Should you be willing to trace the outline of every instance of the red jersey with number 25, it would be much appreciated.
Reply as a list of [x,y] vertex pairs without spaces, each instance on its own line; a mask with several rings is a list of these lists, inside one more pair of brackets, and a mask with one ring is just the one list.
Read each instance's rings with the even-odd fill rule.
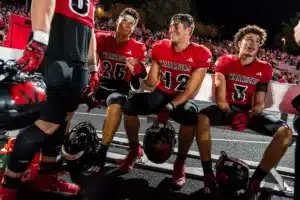
[[75,20],[79,21],[79,22],[92,28],[94,27],[94,16],[96,4],[99,0],[56,0],[55,14],[56,13],[58,13]]
[[257,60],[246,66],[242,65],[239,58],[233,55],[225,55],[220,57],[216,64],[215,72],[220,72],[225,76],[226,80],[226,98],[228,103],[231,103],[247,105],[251,105],[252,98],[256,91],[257,84],[268,84],[272,79],[272,66],[268,63],[264,61]]
[[144,44],[139,42],[132,38],[125,42],[121,44],[116,44],[115,33],[111,32],[96,32],[97,48],[97,53],[101,61],[99,64],[99,69],[100,77],[112,80],[119,80],[123,81],[128,82],[130,81],[132,76],[130,71],[126,66],[126,58],[131,57],[136,59],[141,62],[144,62],[146,57],[146,48]]
[[195,43],[191,43],[185,50],[181,52],[177,52],[173,49],[171,40],[161,40],[155,43],[152,47],[151,59],[157,63],[160,67],[161,74],[160,81],[157,86],[158,89],[170,95],[175,94],[179,92],[183,92],[187,86],[187,83],[193,71],[202,68],[208,68],[211,63],[211,53],[209,49],[204,46]]

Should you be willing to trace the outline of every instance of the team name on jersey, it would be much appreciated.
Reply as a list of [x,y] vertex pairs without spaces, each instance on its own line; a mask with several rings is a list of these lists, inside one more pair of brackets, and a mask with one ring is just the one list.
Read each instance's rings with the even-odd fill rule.
[[239,82],[246,83],[250,84],[255,85],[259,82],[259,79],[251,77],[241,75],[237,74],[229,73],[229,78],[228,76],[229,80],[230,80]]
[[174,62],[163,60],[159,60],[159,62],[160,66],[164,66],[164,67],[173,69],[183,71],[191,71],[191,67],[187,65]]
[[104,59],[108,59],[117,61],[121,62],[125,62],[126,58],[126,56],[123,56],[112,53],[107,52],[103,52],[103,55]]

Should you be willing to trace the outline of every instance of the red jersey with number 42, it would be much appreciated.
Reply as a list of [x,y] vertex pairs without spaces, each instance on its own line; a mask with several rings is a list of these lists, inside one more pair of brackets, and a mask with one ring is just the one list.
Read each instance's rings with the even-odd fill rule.
[[246,66],[242,65],[238,57],[233,55],[225,55],[220,57],[216,64],[215,72],[220,72],[225,76],[226,80],[226,98],[228,103],[231,103],[247,105],[251,105],[252,98],[256,91],[257,84],[268,84],[272,79],[272,66],[268,63],[264,61],[257,60]]
[[100,77],[112,80],[121,80],[126,82],[130,81],[132,76],[130,71],[126,66],[126,58],[131,57],[136,59],[141,62],[144,62],[146,57],[146,48],[144,44],[139,42],[132,38],[125,42],[121,44],[116,44],[115,33],[111,32],[96,32],[97,48],[97,53],[101,61],[99,64],[99,69]]
[[94,27],[94,16],[96,4],[99,0],[56,0],[55,14],[56,13],[58,13],[75,20],[79,21],[79,22],[92,28]]
[[195,43],[191,43],[185,50],[181,52],[177,52],[173,49],[171,40],[161,40],[155,43],[152,47],[151,59],[157,63],[160,67],[161,74],[160,81],[157,86],[158,89],[170,95],[175,94],[179,92],[183,92],[187,86],[187,83],[193,71],[202,68],[207,68],[210,66],[211,56],[212,56],[210,50],[204,46]]

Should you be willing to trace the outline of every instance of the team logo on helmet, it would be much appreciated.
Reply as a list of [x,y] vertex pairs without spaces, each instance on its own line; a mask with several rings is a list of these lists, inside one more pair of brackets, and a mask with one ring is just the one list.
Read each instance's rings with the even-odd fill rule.
[[19,70],[19,67],[14,60],[10,60],[5,62],[2,60],[0,60],[0,85],[1,83],[0,92],[1,93],[0,100],[0,129],[11,130],[16,129],[23,128],[33,123],[39,116],[41,105],[45,102],[46,98],[46,85],[41,74],[35,73],[23,72]]

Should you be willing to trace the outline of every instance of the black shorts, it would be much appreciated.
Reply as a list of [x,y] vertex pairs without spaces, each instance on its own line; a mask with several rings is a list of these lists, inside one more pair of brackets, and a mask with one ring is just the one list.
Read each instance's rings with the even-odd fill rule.
[[89,46],[92,33],[93,30],[89,27],[73,19],[71,19],[63,15],[55,13],[52,20],[50,33],[49,44],[46,53],[46,57],[52,60],[61,60],[73,62],[87,64]]
[[[285,122],[281,120],[276,118],[272,115],[264,113],[262,113],[250,119],[247,129],[248,128],[266,136],[274,136],[274,135],[280,127],[284,126],[288,126]],[[208,117],[210,121],[210,126],[215,126],[230,125],[231,123],[230,119],[228,119],[226,113],[224,112],[215,105],[213,105],[202,109],[198,114],[202,114]]]
[[67,112],[74,112],[78,107],[81,102],[81,94],[83,89],[88,86],[89,76],[89,72],[87,64],[89,45],[92,32],[91,28],[79,22],[62,15],[55,13],[51,23],[51,27],[49,43],[43,62],[37,71],[42,73],[47,87],[47,100],[44,106],[42,107],[40,119],[45,121],[59,124],[65,121]]
[[87,68],[83,68],[71,67],[72,63],[61,61],[54,61],[45,59],[43,63],[45,67],[44,75],[44,79],[47,86],[47,99],[46,103],[42,107],[40,120],[41,119],[45,121],[59,124],[65,121],[66,116],[68,112],[74,112],[78,107],[81,102],[82,98],[82,93],[83,89],[87,87],[89,79],[89,71]]
[[[124,114],[134,116],[139,115],[143,115],[158,114],[174,97],[160,91],[157,89],[150,93],[137,93],[130,97],[124,106],[123,110]],[[175,121],[180,124],[186,126],[195,126],[197,122],[197,117],[198,107],[193,101],[189,101],[179,106],[174,110],[170,113],[170,117]]]
[[127,95],[129,94],[123,93],[125,92],[119,89],[112,89],[99,86],[96,90],[95,93],[95,97],[97,101],[103,101],[106,107],[112,104],[118,104],[122,106],[124,106],[124,105],[127,100]]

